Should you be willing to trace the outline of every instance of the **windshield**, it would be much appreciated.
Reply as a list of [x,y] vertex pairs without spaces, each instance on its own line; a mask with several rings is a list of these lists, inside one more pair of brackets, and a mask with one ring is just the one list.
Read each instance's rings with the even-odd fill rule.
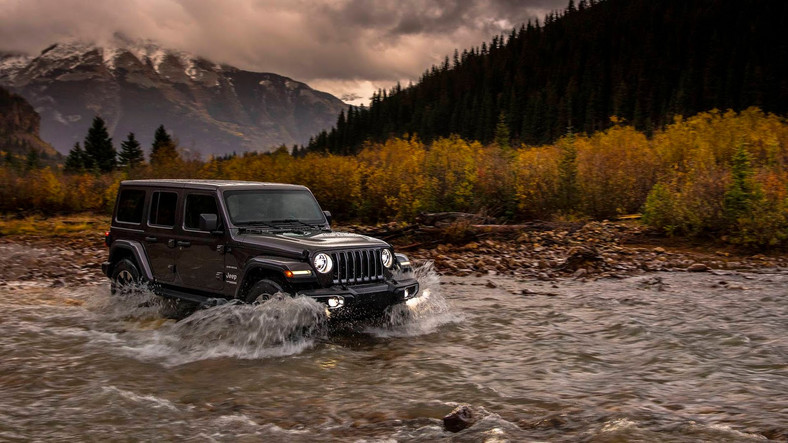
[[309,190],[248,190],[246,191],[234,191],[225,193],[224,197],[232,224],[241,225],[268,224],[300,222],[311,224],[322,224],[326,221],[320,207]]

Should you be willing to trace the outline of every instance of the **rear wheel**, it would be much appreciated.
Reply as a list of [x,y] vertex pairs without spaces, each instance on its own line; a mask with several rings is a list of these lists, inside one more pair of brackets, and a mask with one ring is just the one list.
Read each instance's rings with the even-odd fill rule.
[[138,287],[141,281],[141,274],[136,264],[132,261],[128,259],[122,259],[113,266],[113,270],[111,276],[111,293],[118,295],[126,295],[130,293]]

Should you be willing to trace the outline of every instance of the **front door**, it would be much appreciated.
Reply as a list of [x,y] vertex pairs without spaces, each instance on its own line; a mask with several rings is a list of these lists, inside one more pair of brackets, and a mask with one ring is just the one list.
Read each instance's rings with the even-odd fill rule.
[[198,290],[220,293],[224,286],[224,235],[200,230],[199,224],[200,214],[216,214],[220,221],[220,229],[226,225],[222,223],[215,195],[206,193],[187,193],[185,197],[184,214],[182,230],[176,241],[178,252],[177,266],[178,274],[184,286]]

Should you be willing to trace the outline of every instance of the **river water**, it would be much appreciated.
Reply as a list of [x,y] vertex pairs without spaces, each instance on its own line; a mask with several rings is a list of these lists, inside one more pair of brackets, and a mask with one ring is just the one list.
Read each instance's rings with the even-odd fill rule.
[[[765,436],[785,438],[788,428],[788,274],[784,270],[761,273],[652,273],[620,280],[535,282],[495,277],[440,278],[423,268],[419,277],[427,295],[381,324],[337,325],[326,321],[324,310],[310,300],[286,299],[255,306],[225,305],[203,310],[179,322],[160,318],[156,299],[145,292],[121,301],[110,299],[108,284],[56,289],[14,282],[0,288],[0,440],[369,441],[738,441],[763,441]],[[470,404],[479,420],[456,435],[444,430],[441,418],[459,404]]]

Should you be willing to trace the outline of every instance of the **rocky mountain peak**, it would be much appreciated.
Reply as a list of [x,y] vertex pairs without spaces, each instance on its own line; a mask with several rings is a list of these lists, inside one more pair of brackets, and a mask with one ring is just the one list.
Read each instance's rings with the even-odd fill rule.
[[115,140],[123,139],[128,132],[134,132],[143,143],[150,140],[156,127],[162,123],[176,136],[184,148],[207,155],[252,150],[265,151],[283,144],[305,143],[309,137],[332,125],[345,103],[329,94],[314,90],[305,84],[276,74],[252,72],[217,64],[191,53],[165,48],[153,41],[129,39],[117,34],[111,41],[101,44],[72,41],[59,42],[48,47],[35,56],[19,54],[0,54],[0,84],[24,96],[42,116],[41,134],[61,152],[65,152],[84,135],[94,115],[100,115],[106,120]]
[[56,151],[48,144],[42,141],[39,136],[39,130],[40,118],[31,105],[21,97],[0,87],[0,153],[4,156],[8,153],[19,156],[25,156],[30,150],[34,150],[41,154],[49,156],[57,156]]

